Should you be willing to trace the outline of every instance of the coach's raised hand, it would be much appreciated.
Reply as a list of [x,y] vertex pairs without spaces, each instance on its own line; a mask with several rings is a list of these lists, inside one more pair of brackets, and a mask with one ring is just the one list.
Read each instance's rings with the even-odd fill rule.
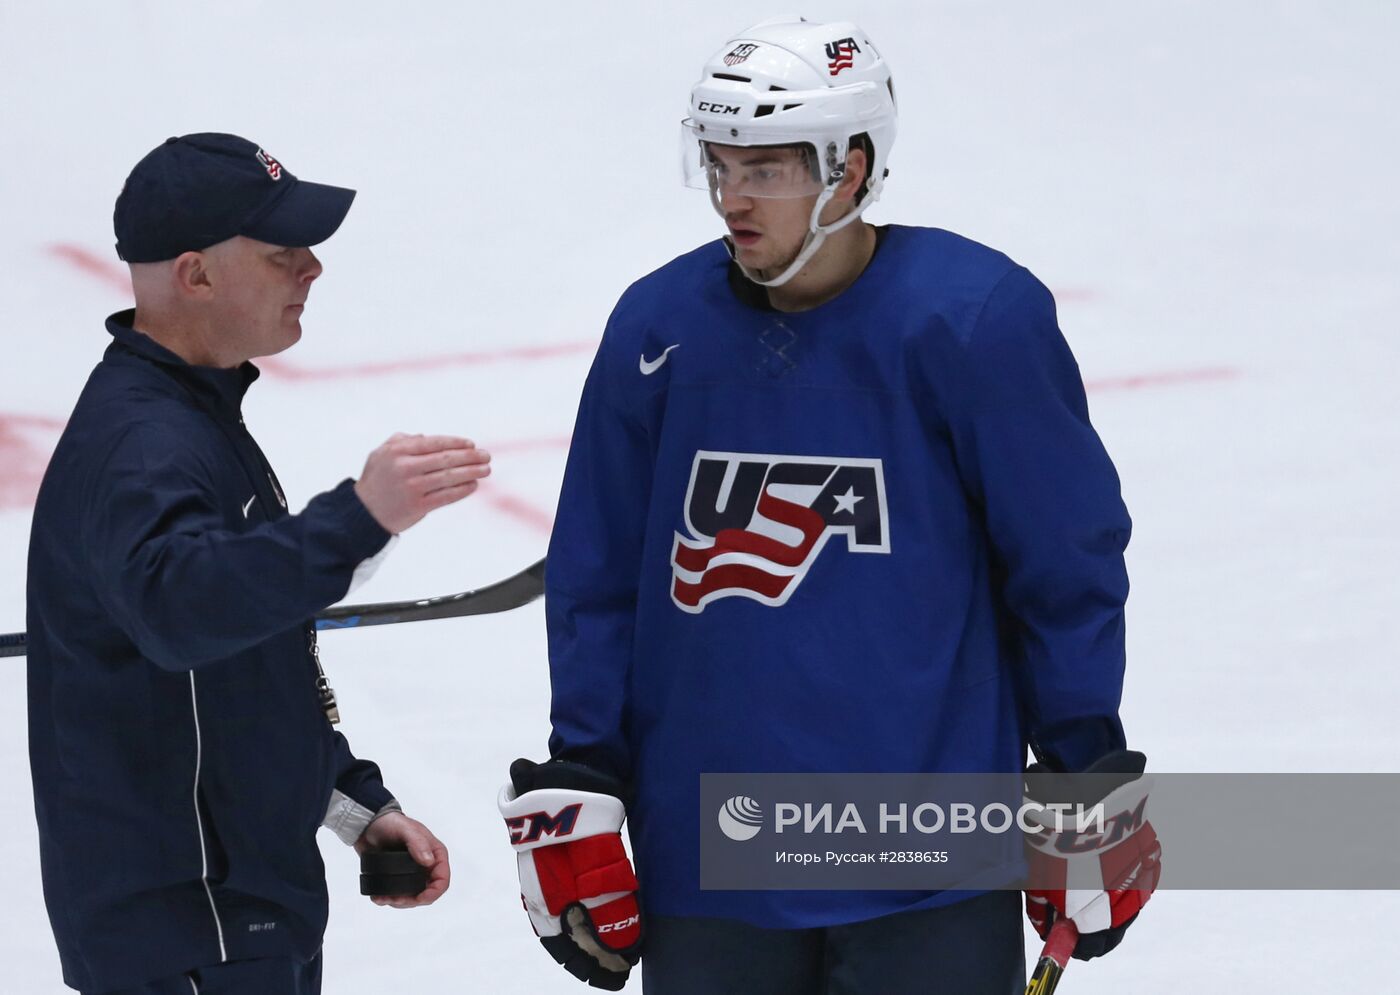
[[371,453],[354,488],[360,499],[376,520],[386,531],[396,534],[406,530],[432,511],[467,497],[477,489],[479,481],[490,474],[490,453],[476,448],[472,441],[461,437],[412,435],[397,433]]

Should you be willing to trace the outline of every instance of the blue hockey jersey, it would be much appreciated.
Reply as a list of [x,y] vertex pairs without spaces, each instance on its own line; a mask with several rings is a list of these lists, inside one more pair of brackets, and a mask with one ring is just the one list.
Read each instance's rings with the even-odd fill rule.
[[743,302],[730,286],[728,253],[719,241],[681,257],[628,288],[612,315],[584,389],[549,553],[547,613],[553,696],[551,754],[603,767],[632,782],[630,833],[647,909],[658,914],[730,917],[773,928],[831,925],[957,900],[967,893],[701,891],[698,866],[701,772],[1008,772],[1022,769],[1028,745],[1058,767],[1078,769],[1124,743],[1118,715],[1124,660],[1125,547],[1131,530],[1115,470],[1090,422],[1079,370],[1059,330],[1052,295],[1028,271],[991,249],[942,230],[890,226],[866,270],[844,294],[808,312],[782,313]]

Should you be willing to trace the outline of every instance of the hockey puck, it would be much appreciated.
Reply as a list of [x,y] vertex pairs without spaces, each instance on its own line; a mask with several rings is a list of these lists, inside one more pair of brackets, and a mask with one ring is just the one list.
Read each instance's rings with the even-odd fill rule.
[[365,896],[386,897],[418,895],[428,886],[428,870],[417,863],[406,850],[367,850],[361,856],[360,893]]

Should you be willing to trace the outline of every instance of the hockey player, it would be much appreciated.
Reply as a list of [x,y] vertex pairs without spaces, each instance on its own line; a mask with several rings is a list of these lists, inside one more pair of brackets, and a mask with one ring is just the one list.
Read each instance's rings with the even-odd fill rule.
[[[616,306],[585,384],[549,552],[547,614],[553,702],[549,763],[516,762],[498,800],[518,856],[525,907],[542,944],[572,973],[600,988],[619,989],[639,956],[648,995],[955,992],[1004,994],[1025,982],[1018,892],[701,891],[697,866],[702,772],[1020,772],[1029,748],[1052,771],[1113,770],[1128,784],[1142,771],[1142,755],[1128,753],[1118,715],[1124,658],[1125,547],[1131,531],[1114,468],[1089,422],[1082,384],[1045,286],[1003,254],[943,230],[866,224],[861,214],[882,192],[896,129],[895,91],[885,60],[856,25],[783,19],[752,27],[714,53],[692,93],[683,135],[686,181],[708,191],[728,233],[631,285]],[[1029,896],[1038,928],[1068,914],[1081,927],[1081,958],[1111,949],[1149,891],[1062,889]],[[625,815],[636,860],[635,877],[618,834]],[[1144,852],[1139,880],[1152,877],[1150,840],[1134,840]]]

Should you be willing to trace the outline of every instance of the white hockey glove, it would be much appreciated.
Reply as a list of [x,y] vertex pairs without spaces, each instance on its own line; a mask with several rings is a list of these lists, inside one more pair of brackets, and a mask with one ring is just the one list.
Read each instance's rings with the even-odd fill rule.
[[640,957],[641,917],[636,894],[638,883],[619,834],[625,815],[622,783],[582,764],[559,761],[537,764],[522,758],[511,765],[511,783],[501,789],[497,801],[518,860],[522,901],[541,944],[568,971],[591,986],[612,991],[620,990]]
[[1119,750],[1101,759],[1082,773],[1099,777],[1078,779],[1078,775],[1053,775],[1037,763],[1027,771],[1031,797],[1043,804],[1077,802],[1088,808],[1101,804],[1105,815],[1103,832],[1078,832],[1056,820],[1048,808],[1035,817],[1041,828],[1026,838],[1030,880],[1026,892],[1026,914],[1043,940],[1059,917],[1071,918],[1080,934],[1072,956],[1083,961],[1104,955],[1116,947],[1151,896],[1161,875],[1161,845],[1145,813],[1150,779],[1142,776],[1147,758],[1139,752]]

